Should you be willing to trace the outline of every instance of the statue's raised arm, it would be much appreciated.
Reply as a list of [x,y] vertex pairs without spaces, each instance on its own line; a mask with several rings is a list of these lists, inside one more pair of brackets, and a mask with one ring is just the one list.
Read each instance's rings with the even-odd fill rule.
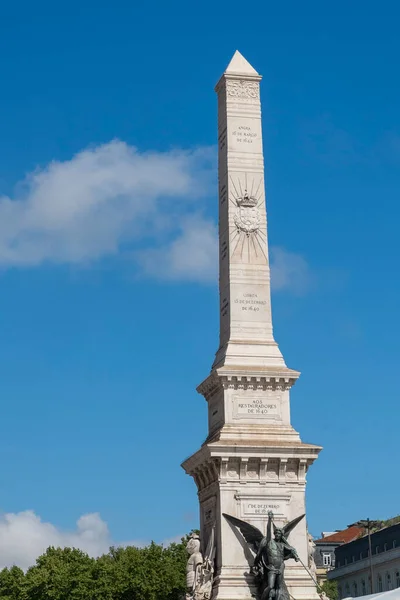
[[300,560],[299,559],[297,552],[293,546],[288,543],[287,538],[290,533],[299,522],[304,518],[305,514],[303,514],[286,524],[282,529],[282,540],[284,544],[286,551],[285,559],[293,558],[296,562]]
[[[287,537],[294,528],[303,518],[304,514],[291,521],[282,527],[275,527],[273,512],[269,511],[268,516],[266,536],[264,537],[260,531],[252,525],[234,517],[224,514],[224,517],[233,525],[238,527],[246,541],[254,550],[257,553],[254,561],[254,568],[252,571],[256,578],[256,582],[259,588],[259,600],[271,600],[277,597],[281,600],[290,600],[284,579],[285,560],[292,558],[299,560],[296,550],[287,542]],[[274,534],[272,538],[272,530]]]
[[274,516],[272,511],[270,511],[269,510],[268,515],[267,531],[266,540],[267,542],[271,541],[272,537],[272,533],[273,517]]

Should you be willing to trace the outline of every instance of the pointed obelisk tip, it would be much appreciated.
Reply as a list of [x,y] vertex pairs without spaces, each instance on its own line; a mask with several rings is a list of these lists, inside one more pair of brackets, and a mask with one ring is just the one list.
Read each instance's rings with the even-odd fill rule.
[[224,74],[233,74],[258,76],[258,73],[242,55],[238,50],[236,50]]

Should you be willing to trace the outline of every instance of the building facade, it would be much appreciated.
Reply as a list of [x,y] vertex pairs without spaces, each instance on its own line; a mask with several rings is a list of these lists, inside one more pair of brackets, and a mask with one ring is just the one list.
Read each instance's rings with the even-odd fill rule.
[[[337,581],[339,595],[339,599],[362,596],[373,593],[378,593],[391,590],[400,587],[400,524],[396,524],[371,534],[371,558],[369,552],[369,543],[367,535],[351,542],[337,547],[335,551],[335,568],[327,573],[327,579]],[[372,571],[372,587],[371,584],[371,569]]]
[[335,549],[342,545],[357,539],[364,534],[364,529],[357,526],[351,526],[346,529],[339,531],[327,533],[322,533],[321,538],[315,541],[315,551],[314,558],[316,566],[318,583],[323,583],[327,578],[327,572],[335,568]]

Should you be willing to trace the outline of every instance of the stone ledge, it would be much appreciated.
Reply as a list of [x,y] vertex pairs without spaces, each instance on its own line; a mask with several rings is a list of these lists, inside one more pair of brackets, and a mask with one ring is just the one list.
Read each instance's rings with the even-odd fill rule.
[[245,367],[229,369],[223,367],[218,369],[213,370],[210,374],[197,388],[197,392],[201,394],[207,399],[220,387],[225,389],[229,388],[234,389],[258,389],[287,390],[292,387],[300,375],[298,371],[291,370],[286,367],[261,368],[257,367]]
[[261,448],[266,452],[274,452],[281,453],[281,451],[285,449],[289,451],[304,452],[312,452],[319,453],[322,449],[322,447],[317,445],[300,442],[288,442],[272,440],[268,444],[268,441],[250,439],[248,440],[228,440],[224,439],[213,442],[210,442],[204,445],[209,445],[215,448],[221,447],[222,448],[228,448],[244,450],[249,449]]
[[[280,483],[305,485],[305,475],[309,467],[317,457],[321,447],[308,444],[283,444],[278,448],[275,442],[270,447],[251,444],[243,446],[233,442],[229,445],[223,442],[206,444],[183,462],[182,466],[186,473],[194,477],[199,491],[206,488],[213,483],[239,480],[243,482],[245,480],[250,484]],[[273,476],[268,476],[269,472],[273,472]]]

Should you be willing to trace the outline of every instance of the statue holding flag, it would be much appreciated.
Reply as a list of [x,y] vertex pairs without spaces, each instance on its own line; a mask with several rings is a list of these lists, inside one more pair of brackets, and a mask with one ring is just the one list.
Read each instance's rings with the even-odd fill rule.
[[[295,549],[288,544],[287,537],[290,532],[300,521],[305,515],[301,515],[281,528],[276,527],[273,521],[273,514],[270,510],[268,514],[268,519],[266,536],[265,537],[259,529],[248,523],[226,514],[223,516],[233,525],[238,527],[249,546],[252,547],[256,554],[252,570],[259,588],[259,600],[291,600],[284,580],[285,560],[292,558],[296,561],[300,561]],[[275,533],[272,537],[272,529]]]

